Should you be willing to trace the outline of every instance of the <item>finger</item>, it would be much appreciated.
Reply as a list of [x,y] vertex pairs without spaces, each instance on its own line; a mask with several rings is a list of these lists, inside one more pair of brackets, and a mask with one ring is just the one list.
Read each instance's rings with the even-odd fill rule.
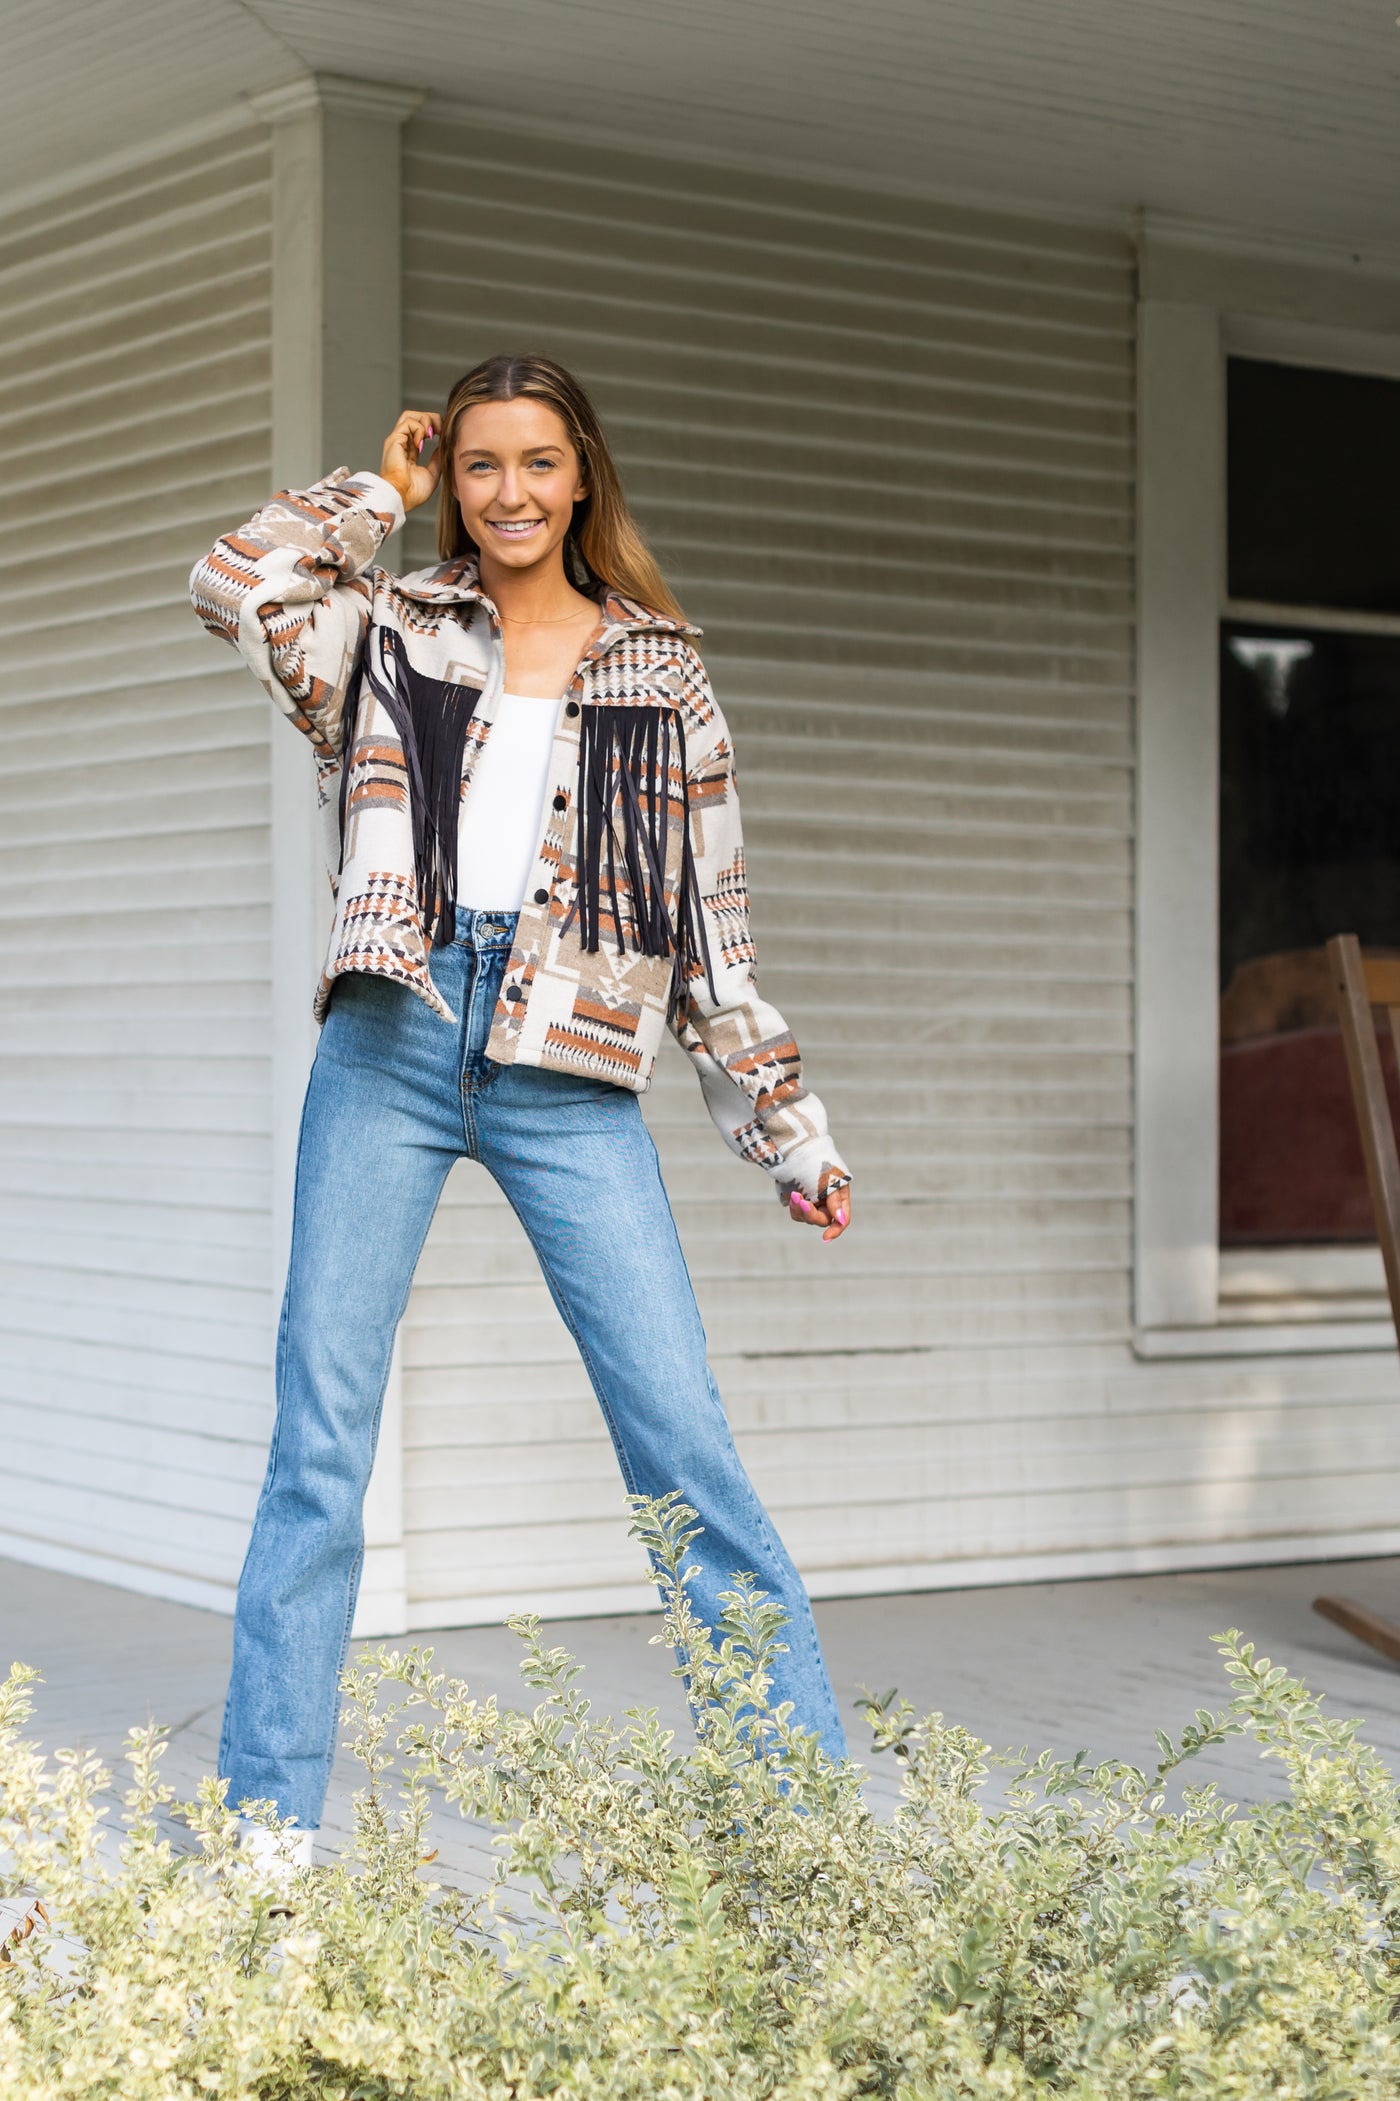
[[405,455],[415,460],[419,451],[437,435],[438,418],[431,412],[409,410],[402,413],[395,426],[393,435]]
[[824,1205],[814,1205],[800,1190],[793,1190],[789,1200],[790,1215],[798,1222],[823,1227],[829,1222]]
[[825,1208],[829,1223],[823,1233],[824,1240],[835,1240],[845,1231],[850,1221],[851,1209],[849,1193],[844,1189],[836,1192],[827,1199]]

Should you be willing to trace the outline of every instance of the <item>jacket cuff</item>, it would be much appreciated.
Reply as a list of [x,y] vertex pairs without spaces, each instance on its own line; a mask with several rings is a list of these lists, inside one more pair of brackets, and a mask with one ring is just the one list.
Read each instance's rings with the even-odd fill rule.
[[325,480],[363,497],[366,507],[381,516],[388,516],[390,520],[385,537],[402,527],[406,516],[403,500],[398,490],[377,472],[365,470],[351,474],[348,469],[339,468]]
[[852,1177],[827,1136],[817,1136],[804,1141],[785,1156],[781,1163],[771,1170],[781,1200],[785,1205],[795,1189],[811,1202],[819,1203],[839,1189],[849,1185]]

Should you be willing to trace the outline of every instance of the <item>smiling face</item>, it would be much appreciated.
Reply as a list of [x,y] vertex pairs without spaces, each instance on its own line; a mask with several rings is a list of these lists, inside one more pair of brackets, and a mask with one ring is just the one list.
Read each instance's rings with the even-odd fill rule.
[[494,565],[521,572],[557,560],[572,519],[574,504],[588,494],[579,458],[562,417],[545,402],[522,396],[508,400],[476,403],[461,416],[455,433],[451,471],[463,524],[480,551],[484,572]]

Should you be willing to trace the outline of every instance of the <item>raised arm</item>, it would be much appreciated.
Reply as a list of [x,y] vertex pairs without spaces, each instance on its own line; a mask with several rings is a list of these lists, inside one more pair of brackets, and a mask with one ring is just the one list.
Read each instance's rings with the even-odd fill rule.
[[693,976],[670,1022],[677,1039],[693,1060],[710,1115],[733,1152],[764,1167],[795,1216],[824,1227],[824,1238],[837,1238],[850,1219],[849,1174],[831,1139],[824,1104],[804,1086],[799,1048],[781,1014],[759,995],[749,915],[742,830],[732,747],[723,719],[705,687],[706,712],[713,711],[701,754],[688,753],[688,788],[691,834],[711,974]]
[[353,686],[372,609],[372,565],[382,543],[403,520],[406,499],[419,501],[418,482],[436,483],[436,461],[419,467],[416,454],[435,433],[436,418],[425,412],[405,412],[385,443],[380,473],[351,474],[343,467],[304,491],[282,491],[239,530],[221,538],[192,571],[189,588],[195,611],[210,632],[235,644],[280,709],[308,736],[320,757],[336,758],[343,742],[342,709]]

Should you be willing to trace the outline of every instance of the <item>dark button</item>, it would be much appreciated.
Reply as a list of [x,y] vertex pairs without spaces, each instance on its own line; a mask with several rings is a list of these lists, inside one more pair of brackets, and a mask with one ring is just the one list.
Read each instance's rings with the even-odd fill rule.
[[508,1003],[520,1003],[524,998],[524,994],[520,985],[511,985],[506,989],[505,996]]
[[534,902],[538,905],[544,905],[548,903],[549,899],[549,890],[542,888],[538,888],[534,894]]
[[565,712],[566,716],[573,717],[578,715],[580,711],[579,704],[575,701],[569,701],[566,705]]
[[557,811],[564,811],[567,807],[567,797],[562,794],[557,794],[553,800],[553,808]]

